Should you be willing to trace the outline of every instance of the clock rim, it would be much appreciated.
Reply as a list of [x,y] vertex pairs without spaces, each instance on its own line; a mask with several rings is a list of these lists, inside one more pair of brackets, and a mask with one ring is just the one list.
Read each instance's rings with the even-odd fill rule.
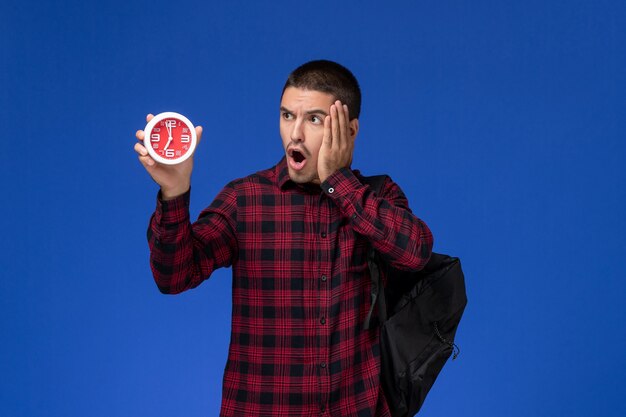
[[[168,112],[163,112],[156,115],[149,121],[144,129],[144,146],[147,150],[149,154],[156,162],[167,165],[176,165],[181,163],[191,157],[195,150],[197,142],[197,136],[195,128],[193,124],[188,118],[181,114],[176,112],[166,111]],[[153,129],[157,123],[168,118],[175,118],[180,120],[186,124],[190,128],[191,136],[191,142],[189,151],[179,158],[170,159],[166,159],[157,154],[151,145],[149,139]]]

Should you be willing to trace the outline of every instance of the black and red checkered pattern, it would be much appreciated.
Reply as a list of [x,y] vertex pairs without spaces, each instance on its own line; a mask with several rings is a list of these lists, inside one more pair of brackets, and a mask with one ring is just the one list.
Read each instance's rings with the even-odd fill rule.
[[233,309],[231,342],[223,383],[222,416],[338,416],[345,417],[388,416],[389,412],[379,382],[378,329],[362,330],[370,304],[370,279],[366,256],[370,243],[391,265],[401,269],[419,269],[428,261],[432,246],[432,235],[427,226],[410,212],[404,193],[389,179],[379,197],[361,183],[359,171],[340,169],[320,185],[299,185],[289,179],[285,158],[274,167],[229,183],[191,225],[189,218],[189,193],[171,201],[158,201],[148,232],[152,270],[158,286],[163,293],[177,293],[197,286],[218,267],[233,267]]

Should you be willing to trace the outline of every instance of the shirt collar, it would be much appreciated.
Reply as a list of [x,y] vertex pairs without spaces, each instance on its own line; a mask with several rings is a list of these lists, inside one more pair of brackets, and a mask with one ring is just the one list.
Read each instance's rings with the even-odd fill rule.
[[277,183],[280,189],[284,189],[288,182],[292,182],[289,176],[287,162],[284,155],[279,162],[275,167],[275,174],[277,179]]
[[275,167],[275,174],[277,181],[278,188],[284,191],[291,188],[298,188],[308,193],[313,193],[315,194],[323,192],[319,184],[314,184],[310,183],[306,184],[299,184],[292,181],[289,175],[287,163],[285,155],[284,155]]
[[[309,192],[318,193],[322,192],[320,185],[311,183],[307,184],[298,184],[292,181],[289,175],[287,163],[285,155],[284,155],[274,168],[275,175],[279,189],[284,190],[293,187],[298,187],[303,189]],[[352,170],[352,173],[358,178],[360,182],[363,182],[363,178],[359,170]]]

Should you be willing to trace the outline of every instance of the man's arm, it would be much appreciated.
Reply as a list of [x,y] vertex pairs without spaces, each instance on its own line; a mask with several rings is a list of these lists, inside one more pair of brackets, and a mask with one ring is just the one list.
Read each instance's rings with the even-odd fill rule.
[[344,216],[352,222],[356,232],[366,237],[378,253],[393,267],[403,270],[419,270],[425,265],[430,257],[433,241],[432,235],[426,224],[412,214],[405,196],[399,187],[391,181],[386,181],[379,196],[375,195],[369,186],[361,184],[349,168],[352,161],[355,138],[359,128],[358,119],[350,120],[348,107],[337,100],[330,108],[330,115],[325,118],[323,142],[319,152],[318,171],[322,189],[340,208]]
[[[237,249],[235,234],[236,208],[236,199],[233,187],[226,187],[215,200],[212,205],[203,212],[201,219],[192,226],[190,221],[189,212],[190,185],[193,166],[193,156],[180,164],[174,165],[159,164],[151,158],[143,144],[144,132],[140,129],[136,134],[137,142],[134,148],[139,160],[151,177],[160,187],[156,210],[151,219],[148,231],[148,240],[151,253],[150,261],[155,281],[162,293],[179,293],[187,289],[196,287],[217,268],[230,265],[236,255]],[[199,125],[196,130],[199,143],[202,135],[202,129]],[[153,117],[150,113],[145,120],[149,122]]]
[[151,253],[150,262],[156,284],[162,293],[176,294],[199,285],[203,281],[208,278],[215,269],[230,266],[237,255],[237,243],[235,235],[236,225],[236,199],[234,187],[228,184],[218,195],[210,206],[202,212],[198,220],[192,225],[189,218],[189,202],[190,192],[171,200],[164,201],[160,197],[157,202],[157,208],[151,219],[148,231],[148,241]]
[[362,185],[350,169],[342,168],[327,178],[322,185],[323,190],[339,207],[343,216],[351,222],[356,232],[367,238],[378,253],[393,267],[403,270],[418,270],[424,267],[430,257],[433,243],[433,238],[430,230],[424,222],[412,214],[405,196],[399,186],[389,179],[384,183],[380,196],[376,195],[368,185]]

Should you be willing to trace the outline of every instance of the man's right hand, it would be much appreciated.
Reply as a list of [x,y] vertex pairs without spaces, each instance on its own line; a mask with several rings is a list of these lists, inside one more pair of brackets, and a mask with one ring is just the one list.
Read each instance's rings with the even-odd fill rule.
[[[167,165],[158,163],[149,156],[148,152],[143,143],[144,137],[144,131],[139,129],[136,133],[136,137],[138,141],[135,145],[134,149],[138,155],[139,160],[155,182],[161,187],[161,197],[165,200],[169,200],[177,197],[188,191],[190,187],[191,175],[193,167],[193,156],[181,163],[176,165]],[[197,141],[200,142],[203,130],[201,126],[196,126]],[[145,121],[148,122],[155,116],[148,114]]]

